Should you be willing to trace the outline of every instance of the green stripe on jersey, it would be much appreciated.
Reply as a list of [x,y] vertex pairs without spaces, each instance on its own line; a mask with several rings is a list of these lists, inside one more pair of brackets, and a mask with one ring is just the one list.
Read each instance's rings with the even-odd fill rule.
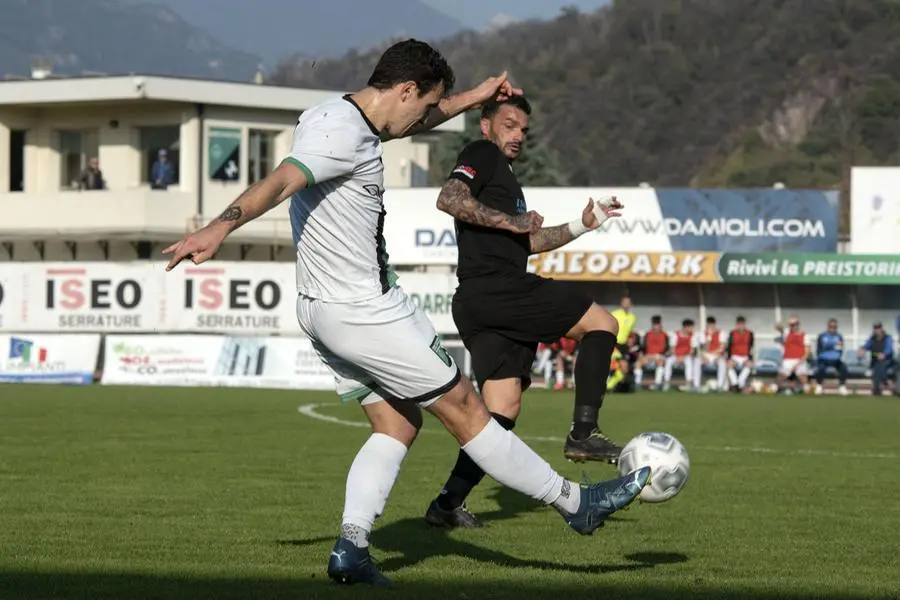
[[302,171],[307,179],[308,185],[309,186],[315,185],[315,178],[313,174],[309,168],[300,161],[295,158],[291,157],[287,157],[281,162],[291,164],[298,168],[301,172]]

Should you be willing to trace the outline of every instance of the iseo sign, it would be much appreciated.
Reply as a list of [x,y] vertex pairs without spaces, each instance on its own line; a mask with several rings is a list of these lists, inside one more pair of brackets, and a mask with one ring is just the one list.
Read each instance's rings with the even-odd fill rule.
[[282,302],[282,283],[273,279],[261,278],[233,278],[228,276],[225,269],[217,268],[189,268],[185,270],[183,307],[195,314],[195,321],[198,328],[278,329],[280,316],[274,312]]
[[208,266],[188,267],[170,272],[164,277],[165,293],[169,306],[178,307],[177,314],[167,313],[165,320],[173,324],[172,330],[180,331],[301,333],[296,317],[295,263],[213,263]]
[[105,329],[141,329],[145,326],[140,309],[144,295],[141,282],[136,279],[126,277],[114,278],[100,276],[99,269],[89,273],[88,268],[52,268],[45,271],[43,307],[47,316],[54,319],[60,329],[82,330]]

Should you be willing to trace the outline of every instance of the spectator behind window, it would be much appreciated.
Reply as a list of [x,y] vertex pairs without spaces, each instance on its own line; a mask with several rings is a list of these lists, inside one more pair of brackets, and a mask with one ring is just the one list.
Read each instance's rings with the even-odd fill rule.
[[174,168],[168,159],[168,154],[166,149],[160,149],[158,152],[158,160],[152,165],[151,172],[151,189],[164,190],[174,182]]
[[92,157],[89,161],[88,165],[82,173],[80,179],[80,189],[85,190],[101,190],[105,189],[105,182],[102,175],[102,172],[99,168],[99,162],[97,157]]

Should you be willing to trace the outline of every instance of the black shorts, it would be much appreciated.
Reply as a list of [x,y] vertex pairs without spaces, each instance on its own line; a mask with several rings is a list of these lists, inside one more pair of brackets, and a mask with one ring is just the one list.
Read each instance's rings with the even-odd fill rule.
[[485,381],[519,377],[525,390],[531,382],[531,370],[538,342],[552,343],[565,336],[581,319],[594,301],[574,283],[544,278],[531,274],[524,273],[462,280],[453,299],[452,313],[463,342],[472,356],[473,371],[480,387]]

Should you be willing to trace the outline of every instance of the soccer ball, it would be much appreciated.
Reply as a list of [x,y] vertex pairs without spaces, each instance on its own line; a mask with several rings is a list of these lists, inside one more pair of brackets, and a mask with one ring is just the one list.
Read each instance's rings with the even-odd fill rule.
[[621,452],[617,465],[622,476],[647,465],[651,468],[651,483],[644,487],[639,497],[640,501],[650,503],[659,503],[669,500],[679,493],[687,481],[690,470],[690,461],[684,446],[672,435],[662,432],[646,432],[638,435],[628,442]]

